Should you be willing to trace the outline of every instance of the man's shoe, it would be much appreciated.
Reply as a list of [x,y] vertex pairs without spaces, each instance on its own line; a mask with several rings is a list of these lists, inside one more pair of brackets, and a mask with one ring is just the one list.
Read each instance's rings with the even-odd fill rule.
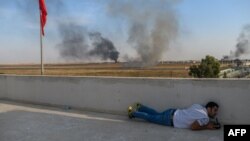
[[135,118],[133,115],[134,112],[138,111],[138,109],[143,105],[139,103],[135,103],[133,106],[129,106],[128,109],[128,116],[130,119]]
[[131,119],[136,117],[133,116],[134,108],[131,106],[129,106],[128,109],[128,117]]

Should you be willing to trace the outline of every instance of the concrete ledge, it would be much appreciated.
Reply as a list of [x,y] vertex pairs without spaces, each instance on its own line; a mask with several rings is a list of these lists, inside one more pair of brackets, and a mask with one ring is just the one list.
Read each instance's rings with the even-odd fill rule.
[[250,107],[250,79],[230,79],[226,80],[216,79],[173,79],[151,78],[124,78],[102,77],[66,77],[36,76],[6,76],[2,75],[0,78],[0,98],[5,99],[23,101],[34,103],[54,105],[62,106],[66,105],[77,108],[82,109],[103,112],[121,114],[126,114],[126,107],[135,102],[141,102],[147,105],[151,106],[160,111],[170,107],[179,108],[189,106],[194,103],[206,104],[210,100],[218,102],[220,107],[219,119],[225,123],[236,124],[250,124],[250,112],[248,107]]

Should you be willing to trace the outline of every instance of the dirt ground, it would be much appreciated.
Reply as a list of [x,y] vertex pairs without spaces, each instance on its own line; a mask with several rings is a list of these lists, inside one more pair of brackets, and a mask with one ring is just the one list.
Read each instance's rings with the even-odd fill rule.
[[[155,66],[149,67],[129,67],[124,63],[90,63],[86,64],[45,64],[45,75],[51,75],[74,76],[107,76],[130,77],[167,77],[182,78],[186,78],[190,77],[188,74],[190,63],[162,63]],[[27,64],[25,65],[0,65],[0,74],[6,74],[27,75],[40,75],[40,66],[38,65]]]

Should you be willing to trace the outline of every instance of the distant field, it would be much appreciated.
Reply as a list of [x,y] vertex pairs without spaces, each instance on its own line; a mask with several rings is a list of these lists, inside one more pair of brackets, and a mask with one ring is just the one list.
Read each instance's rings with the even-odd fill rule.
[[[131,77],[174,77],[185,78],[189,77],[188,74],[188,69],[190,65],[189,63],[179,64],[158,64],[157,66],[151,67],[142,68],[138,67],[124,67],[124,63],[90,63],[88,64],[46,64],[45,67],[45,75],[51,75],[74,76],[108,76]],[[0,65],[0,73],[3,74],[29,75],[40,75],[40,66],[38,65]]]

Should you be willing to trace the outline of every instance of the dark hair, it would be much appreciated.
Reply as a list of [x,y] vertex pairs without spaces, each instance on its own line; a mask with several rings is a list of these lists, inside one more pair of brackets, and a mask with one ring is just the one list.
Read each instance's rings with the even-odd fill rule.
[[205,107],[207,108],[211,108],[215,107],[219,108],[219,105],[217,103],[213,102],[208,102]]

